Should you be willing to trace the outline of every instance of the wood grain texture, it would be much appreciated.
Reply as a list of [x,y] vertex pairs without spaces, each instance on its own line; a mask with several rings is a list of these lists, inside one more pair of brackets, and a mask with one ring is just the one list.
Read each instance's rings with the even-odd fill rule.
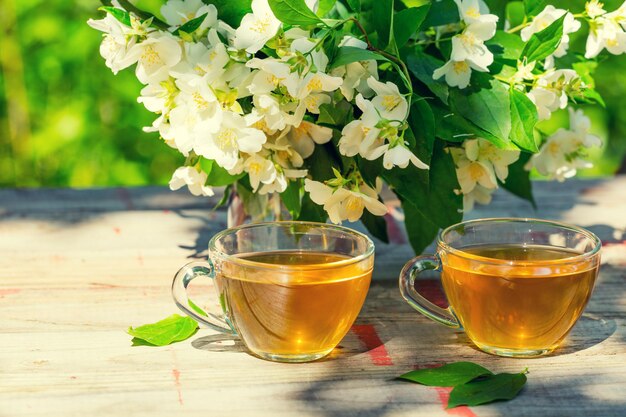
[[[225,227],[225,211],[211,211],[212,202],[158,187],[78,190],[0,190],[0,401],[0,416],[164,416],[181,415],[350,417],[355,416],[626,416],[626,409],[626,175],[607,180],[571,181],[564,184],[534,183],[540,207],[536,212],[525,202],[498,191],[492,205],[471,212],[467,217],[516,216],[558,219],[587,227],[604,239],[603,267],[589,306],[565,344],[555,355],[539,359],[517,360],[489,356],[474,349],[463,333],[445,328],[423,318],[402,301],[396,288],[396,277],[403,263],[413,255],[401,238],[392,245],[377,244],[376,278],[355,327],[328,359],[309,364],[293,365],[266,362],[248,355],[239,342],[204,328],[188,341],[160,348],[130,346],[130,337],[123,331],[129,326],[151,322],[176,312],[168,289],[174,272],[187,261],[204,256],[209,237]],[[444,410],[448,391],[396,381],[394,377],[409,370],[459,360],[471,360],[497,371],[517,372],[529,366],[529,380],[521,396],[513,401],[478,407]],[[434,281],[426,281],[435,297],[438,286]]]

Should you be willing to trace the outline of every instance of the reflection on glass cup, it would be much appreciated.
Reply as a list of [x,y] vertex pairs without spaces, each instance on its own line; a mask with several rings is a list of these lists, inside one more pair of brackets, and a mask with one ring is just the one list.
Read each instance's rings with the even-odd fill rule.
[[[252,353],[264,359],[287,362],[304,362],[319,359],[330,353],[350,329],[363,304],[369,288],[374,262],[374,245],[367,236],[344,227],[326,224],[303,222],[276,222],[247,225],[228,229],[215,235],[209,243],[209,258],[207,262],[193,262],[183,267],[174,278],[172,291],[175,302],[184,312],[201,323],[221,332],[237,335]],[[198,276],[209,277],[216,287],[222,312],[207,314],[189,299],[186,287]]]
[[[502,356],[529,357],[548,354],[558,347],[582,313],[590,297],[599,270],[601,242],[593,233],[575,226],[542,220],[504,218],[467,221],[454,225],[442,231],[437,242],[436,256],[418,256],[407,263],[400,274],[400,288],[402,295],[411,306],[429,318],[453,328],[462,328],[475,345],[486,352]],[[415,281],[419,273],[428,269],[441,271],[441,279],[449,304],[447,310],[436,306],[415,291]]]

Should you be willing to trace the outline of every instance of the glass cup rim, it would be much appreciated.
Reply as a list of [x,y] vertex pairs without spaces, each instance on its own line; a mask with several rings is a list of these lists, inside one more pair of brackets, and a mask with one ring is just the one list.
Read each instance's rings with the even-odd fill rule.
[[584,228],[575,225],[557,221],[539,219],[535,218],[499,217],[493,217],[489,218],[485,218],[469,220],[457,223],[442,230],[438,235],[437,242],[437,246],[444,251],[466,259],[488,264],[515,266],[527,266],[536,265],[538,261],[506,260],[471,254],[459,248],[456,248],[445,242],[444,237],[458,227],[481,223],[526,223],[530,224],[537,223],[554,227],[560,229],[564,229],[580,233],[590,240],[594,245],[592,249],[583,253],[570,257],[552,260],[542,260],[541,264],[561,265],[586,261],[599,253],[602,246],[601,240],[592,232]]
[[[320,270],[347,266],[358,263],[368,258],[374,254],[375,248],[374,242],[365,234],[341,225],[317,222],[305,221],[274,221],[245,224],[228,228],[217,233],[210,239],[208,247],[209,253],[209,257],[215,257],[222,261],[226,261],[249,268],[286,271]],[[254,261],[232,255],[227,254],[217,249],[216,245],[217,241],[226,236],[242,230],[258,228],[277,227],[289,227],[290,225],[301,226],[310,226],[344,232],[353,237],[365,239],[366,245],[366,249],[359,255],[336,261],[321,264],[301,265],[294,266],[290,265],[280,265]]]

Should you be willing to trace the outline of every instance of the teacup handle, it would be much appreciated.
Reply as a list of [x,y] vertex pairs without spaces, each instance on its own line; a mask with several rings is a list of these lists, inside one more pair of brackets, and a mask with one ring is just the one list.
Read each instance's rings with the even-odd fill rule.
[[199,306],[190,299],[187,293],[187,288],[191,281],[198,277],[206,277],[212,280],[215,280],[215,269],[213,264],[209,259],[206,262],[202,261],[191,262],[182,267],[175,275],[172,285],[172,295],[176,304],[183,312],[197,321],[217,331],[228,334],[236,335],[236,332],[228,322],[223,313],[216,314],[202,310]]
[[437,306],[418,293],[415,288],[415,281],[418,274],[426,270],[440,270],[441,262],[437,256],[418,256],[406,263],[400,274],[399,282],[400,292],[409,305],[427,317],[437,322],[453,328],[460,328],[461,326],[449,307],[444,309]]

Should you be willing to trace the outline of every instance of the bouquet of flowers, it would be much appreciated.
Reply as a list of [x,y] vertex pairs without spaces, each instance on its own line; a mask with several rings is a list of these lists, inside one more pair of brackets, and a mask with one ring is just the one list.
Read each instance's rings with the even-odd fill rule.
[[[590,120],[579,110],[569,107],[570,125],[546,136],[536,124],[551,117],[551,113],[577,103],[604,103],[594,88],[593,73],[602,50],[616,55],[626,51],[626,5],[608,13],[597,0],[588,1],[584,10],[575,13],[548,5],[542,0],[509,2],[497,0],[443,0],[430,2],[406,0],[166,0],[159,11],[140,10],[128,0],[104,1],[105,18],[87,22],[103,34],[100,53],[114,73],[134,65],[137,78],[144,86],[137,100],[158,116],[146,131],[158,131],[163,140],[186,157],[184,164],[172,174],[171,189],[187,186],[194,195],[213,196],[213,187],[226,187],[223,202],[235,193],[250,213],[259,213],[273,201],[281,202],[293,219],[340,222],[361,220],[376,237],[387,241],[386,221],[395,210],[384,205],[380,193],[384,182],[400,202],[410,242],[418,253],[430,243],[439,229],[459,221],[475,203],[488,204],[495,189],[502,187],[534,204],[528,170],[562,181],[588,165],[585,149],[599,145],[599,139],[589,133]],[[569,52],[569,35],[581,29],[583,21],[589,29],[584,55]]]

